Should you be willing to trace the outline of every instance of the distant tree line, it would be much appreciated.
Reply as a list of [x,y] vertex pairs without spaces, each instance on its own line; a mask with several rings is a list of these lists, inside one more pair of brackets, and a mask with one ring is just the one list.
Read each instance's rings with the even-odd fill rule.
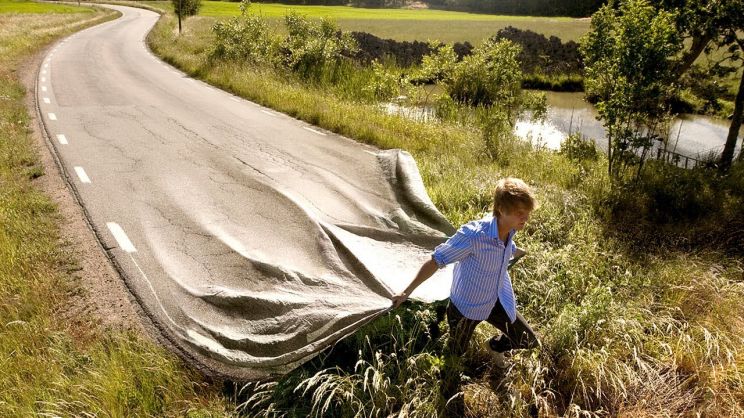
[[[408,67],[420,64],[424,56],[431,54],[434,50],[428,42],[416,41],[398,41],[391,39],[383,39],[369,33],[363,32],[351,32],[350,36],[356,40],[358,48],[350,57],[364,64],[369,64],[373,61],[393,60],[398,65],[402,67]],[[462,57],[471,54],[473,47],[469,42],[465,41],[464,43],[457,42],[453,46],[458,59],[462,59]]]
[[[494,41],[505,39],[522,46],[518,57],[523,73],[539,73],[548,75],[567,74],[581,74],[583,66],[577,43],[572,41],[564,43],[558,38],[554,36],[548,38],[541,34],[528,30],[523,30],[509,26],[500,30],[490,39]],[[393,60],[400,67],[408,67],[421,64],[423,57],[431,54],[434,50],[430,43],[419,41],[398,41],[391,39],[383,39],[367,32],[351,32],[350,36],[355,39],[358,47],[350,58],[365,64],[369,64],[373,61]],[[458,61],[471,54],[474,48],[468,41],[453,43],[453,49]]]
[[539,73],[551,75],[564,74],[578,74],[582,72],[583,64],[578,43],[571,41],[563,43],[560,38],[553,36],[548,37],[530,30],[523,30],[509,26],[498,31],[493,40],[507,39],[523,47],[518,57],[523,73]]
[[590,16],[604,4],[607,0],[423,0],[432,8],[495,14],[549,16],[562,16],[583,17]]

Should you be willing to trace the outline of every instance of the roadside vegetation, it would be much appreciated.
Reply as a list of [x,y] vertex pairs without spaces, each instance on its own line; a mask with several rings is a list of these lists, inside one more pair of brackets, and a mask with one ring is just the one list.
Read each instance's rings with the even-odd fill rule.
[[[285,4],[257,3],[253,5],[253,12],[263,17],[278,33],[283,31],[282,19],[290,10],[311,18],[329,18],[334,20],[341,30],[367,34],[384,39],[390,39],[400,42],[421,42],[436,41],[448,43],[467,43],[476,45],[500,33],[523,46],[524,88],[559,91],[583,91],[583,64],[575,59],[576,43],[589,29],[589,20],[585,18],[549,17],[478,14],[440,10],[431,3],[432,9],[404,9],[405,5],[390,5],[385,8],[367,8],[325,4],[294,4],[289,0]],[[724,48],[713,48],[697,58],[692,69],[686,72],[679,81],[682,88],[671,100],[676,112],[702,114],[728,119],[733,111],[733,103],[742,72],[720,63],[727,54]],[[200,16],[226,19],[240,14],[239,3],[227,1],[204,1]],[[136,4],[163,11],[173,11],[170,1],[137,1]],[[360,41],[360,48],[365,49],[365,43]]]
[[[686,170],[647,160],[640,171],[637,160],[626,158],[612,172],[608,158],[580,137],[571,138],[558,154],[514,139],[511,128],[515,117],[524,111],[539,115],[545,106],[540,96],[521,90],[520,48],[508,40],[478,42],[469,58],[455,59],[452,46],[438,44],[414,71],[384,62],[361,66],[349,57],[357,45],[347,36],[338,36],[333,21],[318,22],[295,13],[278,22],[266,19],[249,7],[245,16],[218,21],[200,16],[185,18],[180,36],[175,15],[166,12],[148,37],[150,48],[165,60],[221,88],[335,132],[383,148],[405,148],[415,156],[431,198],[456,226],[488,211],[494,182],[505,175],[519,176],[535,186],[541,204],[518,243],[530,252],[511,272],[522,311],[541,336],[542,348],[513,355],[505,371],[490,366],[487,353],[475,342],[467,356],[463,392],[469,416],[642,416],[671,415],[744,416],[744,293],[743,234],[744,166],[735,160],[726,174],[704,168]],[[29,117],[23,103],[24,90],[14,75],[21,61],[62,35],[113,15],[103,11],[57,14],[50,11],[42,15],[0,14],[0,296],[4,302],[0,309],[0,415],[223,416],[437,416],[444,406],[438,390],[443,345],[448,331],[442,321],[442,306],[409,303],[372,323],[280,380],[235,385],[226,396],[164,350],[134,335],[114,330],[73,329],[57,316],[68,299],[83,290],[76,287],[72,265],[60,244],[54,205],[33,186],[33,179],[44,174],[28,133]],[[381,104],[397,99],[400,105],[432,104],[434,117],[425,122],[388,113]],[[476,332],[480,343],[495,331],[485,323]],[[435,89],[414,82],[425,77],[435,84]]]
[[[743,237],[744,165],[736,161],[726,173],[702,167],[687,171],[662,162],[631,158],[622,141],[639,137],[622,128],[655,120],[657,113],[634,114],[627,106],[638,91],[652,98],[659,79],[630,80],[610,110],[625,120],[603,113],[606,124],[617,123],[618,153],[608,158],[588,141],[573,136],[558,154],[515,139],[511,130],[516,116],[523,112],[542,113],[544,100],[521,89],[520,48],[509,40],[479,42],[471,55],[458,60],[451,45],[437,45],[414,71],[379,62],[364,67],[350,58],[356,46],[331,20],[319,21],[289,13],[280,31],[246,3],[247,13],[231,20],[187,19],[183,35],[174,35],[175,17],[165,13],[148,37],[148,44],[158,56],[196,77],[258,103],[357,140],[385,148],[403,148],[414,154],[431,199],[456,226],[489,211],[493,183],[502,176],[519,176],[536,186],[541,206],[518,241],[530,253],[512,272],[520,308],[542,338],[542,348],[515,354],[507,371],[492,368],[481,344],[473,344],[466,360],[465,400],[470,416],[637,416],[676,415],[739,416],[744,414],[744,290]],[[242,413],[259,416],[435,416],[444,406],[438,390],[443,341],[448,337],[440,306],[410,303],[374,322],[299,369],[278,380],[245,385],[240,391]],[[433,102],[434,116],[427,121],[391,114],[381,105],[396,98],[403,107]],[[663,53],[671,37],[664,26],[654,23],[656,41],[639,54]],[[485,323],[478,328],[477,338],[484,341],[495,331]],[[435,90],[416,83],[416,78],[436,82]],[[641,34],[645,24],[638,20],[636,28]]]
[[84,28],[116,17],[116,12],[101,9],[15,1],[0,1],[0,301],[0,416],[14,417],[35,416],[222,416],[231,410],[213,387],[167,352],[144,338],[125,331],[83,326],[96,323],[96,319],[80,317],[71,324],[64,312],[71,298],[80,298],[84,291],[76,280],[76,267],[61,240],[58,224],[61,220],[53,202],[35,187],[34,180],[45,174],[30,134],[30,118],[25,103],[27,92],[18,78],[18,72],[23,62],[55,40]]

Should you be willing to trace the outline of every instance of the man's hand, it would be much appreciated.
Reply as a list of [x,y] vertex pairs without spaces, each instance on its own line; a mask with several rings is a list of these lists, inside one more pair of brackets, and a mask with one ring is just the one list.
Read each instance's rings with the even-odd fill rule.
[[391,301],[392,299],[393,304],[392,308],[396,308],[402,304],[407,299],[409,295],[404,292],[400,293],[392,296]]

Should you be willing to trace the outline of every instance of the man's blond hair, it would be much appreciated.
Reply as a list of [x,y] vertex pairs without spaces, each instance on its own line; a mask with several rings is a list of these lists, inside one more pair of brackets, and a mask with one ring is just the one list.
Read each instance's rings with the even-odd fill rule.
[[494,194],[493,215],[497,217],[502,213],[511,213],[513,210],[521,208],[532,210],[538,205],[530,187],[521,179],[510,177],[501,179],[497,182]]

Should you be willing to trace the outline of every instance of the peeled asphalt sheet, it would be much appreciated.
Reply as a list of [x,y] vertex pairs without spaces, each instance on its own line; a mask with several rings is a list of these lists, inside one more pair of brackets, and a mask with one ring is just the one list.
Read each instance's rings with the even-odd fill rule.
[[[400,150],[379,151],[236,97],[188,77],[154,57],[143,42],[159,15],[142,9],[111,6],[124,14],[121,18],[81,32],[59,43],[44,59],[37,83],[37,98],[45,130],[95,232],[135,296],[174,350],[206,370],[235,379],[256,379],[287,372],[389,309],[391,294],[404,289],[433,248],[455,230],[428,199],[413,158]],[[413,298],[430,302],[448,297],[450,274],[443,269],[414,293]]]

